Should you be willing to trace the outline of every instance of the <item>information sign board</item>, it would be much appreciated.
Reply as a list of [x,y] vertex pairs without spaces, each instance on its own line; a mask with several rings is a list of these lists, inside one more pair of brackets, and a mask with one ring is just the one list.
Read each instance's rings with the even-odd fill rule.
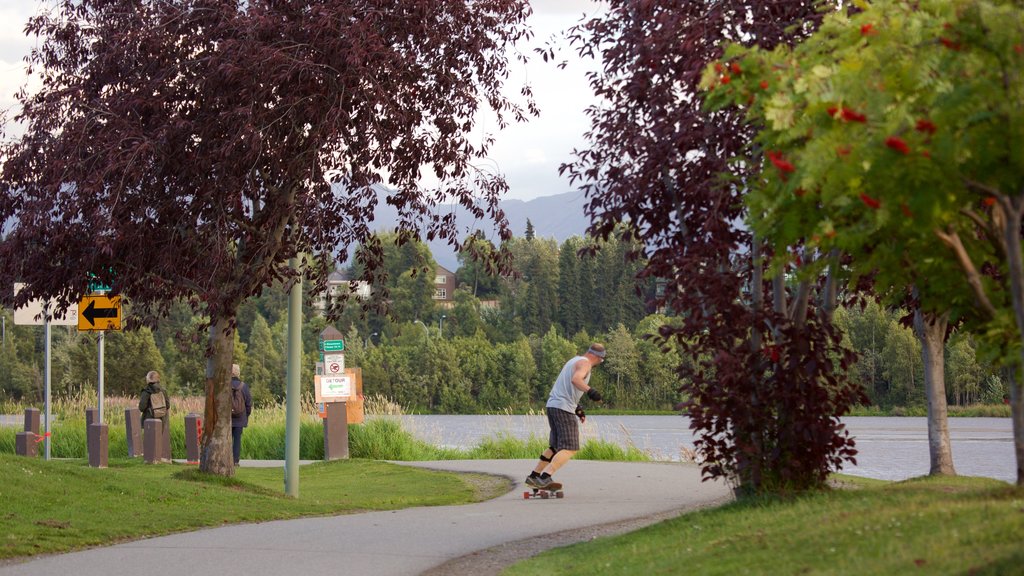
[[353,380],[349,374],[337,376],[315,376],[315,402],[345,402],[354,395],[354,391]]
[[[14,321],[16,325],[44,325],[43,311],[46,303],[40,299],[30,300],[26,305],[14,310]],[[72,304],[62,316],[51,316],[49,321],[51,325],[76,325],[78,316],[78,305]],[[16,294],[24,287],[24,283],[14,283],[14,293]]]

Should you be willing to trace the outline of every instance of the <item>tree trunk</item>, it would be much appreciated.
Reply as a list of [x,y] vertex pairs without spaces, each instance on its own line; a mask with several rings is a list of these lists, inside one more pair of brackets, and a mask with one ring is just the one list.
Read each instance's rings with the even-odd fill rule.
[[211,325],[209,337],[211,354],[207,359],[206,388],[206,400],[204,414],[204,427],[200,455],[200,471],[223,476],[234,476],[234,465],[232,447],[230,382],[234,348],[234,331],[231,327],[233,318],[220,317]]
[[922,343],[922,352],[924,367],[925,388],[928,405],[928,434],[930,465],[930,475],[956,475],[949,436],[947,406],[944,381],[944,347],[948,318],[946,314],[939,316],[917,310],[915,314],[915,330]]
[[1024,388],[1016,374],[1016,370],[1012,368],[1006,371],[1010,389],[1011,418],[1012,424],[1014,446],[1016,458],[1016,482],[1018,486],[1024,486]]
[[[1021,225],[1024,198],[1016,197],[1011,203],[1004,232],[1007,250],[1007,259],[1015,318],[1019,334],[1024,338],[1024,260],[1022,260]],[[1014,444],[1017,468],[1017,485],[1024,485],[1024,389],[1024,385],[1017,376],[1021,367],[1024,367],[1024,346],[1020,346],[1021,362],[1019,366],[1010,368],[1011,415],[1012,419]]]

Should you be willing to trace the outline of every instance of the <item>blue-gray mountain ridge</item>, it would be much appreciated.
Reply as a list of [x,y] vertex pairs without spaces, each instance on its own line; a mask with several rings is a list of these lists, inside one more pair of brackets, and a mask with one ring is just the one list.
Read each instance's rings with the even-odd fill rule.
[[[572,236],[584,236],[590,220],[584,214],[585,198],[583,192],[568,192],[560,194],[539,197],[530,200],[508,199],[500,202],[514,236],[524,237],[528,220],[533,224],[537,238],[554,238],[560,243]],[[443,241],[435,240],[427,243],[437,263],[454,272],[459,267],[456,252]],[[384,191],[380,191],[381,196],[375,211],[374,228],[378,230],[395,229],[397,220],[397,210],[384,201]],[[464,208],[448,205],[439,205],[437,209],[442,215],[454,210],[461,235],[474,226],[474,219]],[[488,237],[496,242],[498,236],[491,227],[476,223],[488,233]]]

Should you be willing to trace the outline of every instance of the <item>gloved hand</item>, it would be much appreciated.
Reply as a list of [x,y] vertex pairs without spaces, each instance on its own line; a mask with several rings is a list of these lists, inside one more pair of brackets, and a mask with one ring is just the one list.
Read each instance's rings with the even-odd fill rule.
[[582,408],[578,406],[575,410],[575,414],[579,419],[581,423],[585,423],[586,418],[586,414]]
[[595,388],[591,388],[586,392],[586,396],[590,399],[597,402],[603,400],[601,395]]

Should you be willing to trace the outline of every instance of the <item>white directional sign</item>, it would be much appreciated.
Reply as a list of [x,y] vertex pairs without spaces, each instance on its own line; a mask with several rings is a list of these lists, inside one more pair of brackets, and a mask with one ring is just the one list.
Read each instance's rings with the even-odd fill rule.
[[[24,306],[14,311],[14,321],[16,325],[44,325],[44,308],[49,308],[43,300],[39,299],[30,301]],[[77,325],[78,321],[78,308],[77,304],[73,304],[60,316],[52,316],[49,321],[51,325]],[[15,283],[14,288],[15,295],[24,287],[24,283]]]

